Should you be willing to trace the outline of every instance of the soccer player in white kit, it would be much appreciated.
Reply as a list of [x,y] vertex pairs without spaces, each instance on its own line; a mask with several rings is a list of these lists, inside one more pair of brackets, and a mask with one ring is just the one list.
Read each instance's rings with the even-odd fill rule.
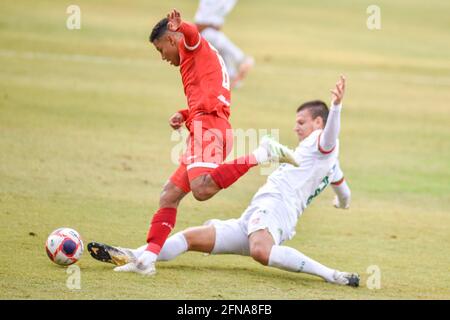
[[[349,208],[351,194],[338,163],[341,103],[345,90],[345,78],[341,77],[332,93],[332,105],[329,111],[324,102],[316,100],[304,103],[297,109],[295,131],[301,141],[295,151],[295,157],[299,167],[283,163],[268,177],[267,181],[254,196],[250,204],[240,218],[223,221],[215,219],[207,221],[203,226],[189,228],[172,236],[166,241],[158,258],[159,261],[168,261],[187,251],[197,251],[214,254],[234,254],[250,256],[261,264],[294,272],[302,272],[319,276],[327,282],[357,287],[359,283],[359,275],[329,268],[310,258],[293,248],[281,245],[283,242],[293,237],[298,219],[309,204],[316,197],[331,183],[336,195],[334,202],[335,208]],[[92,243],[88,246],[96,249],[95,254],[89,249],[93,257],[99,260],[116,264],[115,271],[127,271],[126,266],[119,266],[136,260],[145,249],[146,245],[135,250],[111,247],[103,244]]]
[[199,6],[195,15],[195,22],[202,36],[219,51],[224,60],[230,79],[232,88],[240,86],[242,81],[250,70],[254,65],[254,60],[251,56],[246,56],[241,49],[234,44],[221,30],[224,23],[225,16],[234,8],[237,0],[200,0]]

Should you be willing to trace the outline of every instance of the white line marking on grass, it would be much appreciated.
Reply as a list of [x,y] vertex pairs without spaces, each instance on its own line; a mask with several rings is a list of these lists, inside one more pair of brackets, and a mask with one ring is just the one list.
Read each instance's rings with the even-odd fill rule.
[[128,65],[131,64],[150,64],[154,61],[150,60],[137,59],[121,58],[107,56],[99,56],[79,54],[65,54],[55,53],[41,52],[25,51],[21,52],[13,50],[0,50],[0,57],[13,58],[19,58],[29,60],[57,60],[61,61],[82,62],[102,64]]
[[[125,65],[150,65],[160,63],[159,61],[150,59],[146,60],[137,58],[132,59],[128,58],[123,58],[108,56],[99,56],[79,54],[68,54],[28,51],[24,51],[6,50],[0,49],[0,57],[18,58],[30,60],[53,60],[102,64]],[[379,82],[381,80],[385,80],[395,82],[401,81],[403,83],[440,86],[450,86],[450,78],[445,76],[422,75],[414,74],[400,74],[389,71],[351,71],[352,76],[357,76],[358,80]],[[332,76],[336,74],[336,66],[329,70],[325,70],[317,68],[307,68],[303,67],[294,71],[290,70],[288,73],[294,72],[299,76],[316,76],[319,74]],[[279,67],[271,65],[261,65],[259,69],[260,72],[268,74],[273,72],[279,74],[283,74],[283,67]]]

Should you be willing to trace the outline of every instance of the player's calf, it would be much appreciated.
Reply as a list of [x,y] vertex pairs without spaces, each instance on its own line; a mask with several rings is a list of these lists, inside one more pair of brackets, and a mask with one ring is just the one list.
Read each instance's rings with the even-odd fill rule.
[[185,192],[170,181],[168,181],[164,186],[162,191],[160,195],[159,203],[159,207],[162,208],[177,208],[179,204],[179,203],[182,199],[187,193]]

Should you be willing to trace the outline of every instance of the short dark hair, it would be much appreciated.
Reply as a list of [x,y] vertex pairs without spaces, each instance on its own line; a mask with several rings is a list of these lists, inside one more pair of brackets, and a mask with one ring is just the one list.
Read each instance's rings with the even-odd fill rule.
[[312,100],[314,101],[309,101],[304,103],[297,108],[297,113],[304,110],[308,110],[310,113],[313,119],[317,119],[315,118],[320,117],[323,119],[324,125],[326,124],[329,112],[329,110],[327,106],[323,101],[317,100]]
[[162,37],[168,29],[168,19],[166,18],[164,18],[158,22],[154,27],[150,35],[149,39],[152,43]]

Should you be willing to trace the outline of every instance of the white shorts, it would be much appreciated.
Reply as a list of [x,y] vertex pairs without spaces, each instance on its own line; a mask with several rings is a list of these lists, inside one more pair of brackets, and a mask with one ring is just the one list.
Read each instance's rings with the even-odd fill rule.
[[297,219],[293,219],[286,206],[282,200],[276,196],[270,195],[262,195],[252,200],[252,202],[239,219],[222,220],[212,219],[205,224],[213,225],[216,230],[216,239],[212,254],[230,254],[249,255],[249,235],[259,230],[267,229],[272,236],[275,244],[279,245],[285,241],[292,238],[295,234],[295,230]]
[[210,254],[236,254],[246,256],[250,255],[248,235],[242,225],[238,219],[222,220],[214,219],[204,223],[207,225],[214,225],[216,233],[216,237],[214,247]]

